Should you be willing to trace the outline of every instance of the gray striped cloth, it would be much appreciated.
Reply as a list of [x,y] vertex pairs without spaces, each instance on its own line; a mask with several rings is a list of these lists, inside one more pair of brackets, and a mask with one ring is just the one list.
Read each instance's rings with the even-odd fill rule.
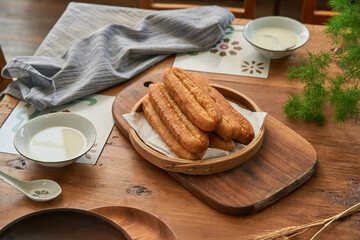
[[130,79],[170,55],[176,53],[207,50],[224,37],[224,30],[234,19],[233,14],[226,9],[216,6],[208,6],[190,9],[159,11],[154,11],[131,8],[115,7],[78,3],[71,3],[40,46],[33,56],[24,56],[12,58],[2,71],[3,77],[19,79],[10,84],[1,94],[1,99],[6,93],[31,104],[40,110],[50,107],[60,105],[76,99],[102,90]]

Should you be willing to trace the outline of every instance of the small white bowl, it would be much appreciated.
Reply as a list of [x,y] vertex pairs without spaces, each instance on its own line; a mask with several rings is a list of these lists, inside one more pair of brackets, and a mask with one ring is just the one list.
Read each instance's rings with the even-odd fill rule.
[[93,124],[87,119],[77,114],[64,112],[57,113],[51,113],[40,116],[33,119],[24,124],[16,133],[13,142],[16,150],[23,156],[40,164],[41,165],[49,167],[62,167],[70,164],[89,151],[95,143],[96,137],[96,130]]
[[[243,31],[243,35],[246,40],[262,55],[269,58],[276,59],[284,57],[290,54],[295,50],[301,47],[308,41],[309,37],[309,32],[307,28],[301,23],[293,19],[287,17],[277,16],[269,16],[265,17],[258,18],[250,22],[244,27]],[[264,44],[259,44],[259,39],[253,39],[254,34],[256,33],[260,34],[259,30],[264,33],[262,37],[268,37],[268,44],[265,44],[266,38],[262,39]],[[270,47],[270,43],[275,44],[274,40],[279,45],[275,48],[276,47]],[[294,42],[292,41],[291,37],[296,37],[298,41]],[[282,44],[287,41],[288,41],[288,44]],[[270,31],[271,27],[274,31]]]

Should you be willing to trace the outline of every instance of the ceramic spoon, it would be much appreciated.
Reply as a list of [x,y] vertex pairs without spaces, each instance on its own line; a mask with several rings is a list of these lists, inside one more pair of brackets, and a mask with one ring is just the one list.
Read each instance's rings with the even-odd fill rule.
[[57,197],[61,192],[62,191],[60,185],[55,182],[54,181],[45,179],[32,181],[23,181],[15,178],[1,171],[0,172],[0,178],[20,191],[32,200],[40,202],[43,202],[51,200]]

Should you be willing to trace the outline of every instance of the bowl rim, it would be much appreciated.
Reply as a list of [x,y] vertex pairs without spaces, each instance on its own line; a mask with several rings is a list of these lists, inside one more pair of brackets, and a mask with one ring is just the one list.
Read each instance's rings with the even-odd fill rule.
[[[301,47],[307,43],[310,37],[310,34],[308,29],[304,24],[297,20],[289,17],[283,16],[263,16],[265,17],[260,17],[253,20],[252,20],[245,25],[242,32],[243,32],[243,36],[246,40],[247,42],[256,47],[260,49],[265,51],[269,51],[279,53],[284,53],[286,52],[295,50]],[[271,18],[284,19],[294,22],[300,26],[302,26],[305,31],[307,36],[305,40],[301,43],[292,48],[283,50],[277,50],[269,49],[259,46],[255,44],[248,38],[247,37],[245,33],[245,30],[249,28],[250,25],[257,21],[267,19],[267,18]]]
[[[54,165],[73,161],[87,153],[94,145],[96,141],[97,136],[97,132],[95,127],[93,123],[88,119],[79,114],[70,112],[57,112],[53,113],[47,113],[34,118],[28,121],[21,126],[17,131],[13,139],[13,145],[18,153],[22,156],[28,159],[39,163],[51,165],[52,164]],[[54,115],[59,115],[68,116],[72,115],[77,117],[89,123],[89,124],[94,131],[94,136],[93,141],[89,142],[88,147],[84,149],[78,154],[74,157],[62,160],[51,161],[47,161],[41,160],[35,158],[30,155],[26,154],[21,151],[20,150],[16,141],[17,137],[17,136],[23,128],[27,125],[32,123],[36,121],[41,121],[41,119],[45,118],[49,118],[50,114],[52,118],[53,117],[57,117]]]

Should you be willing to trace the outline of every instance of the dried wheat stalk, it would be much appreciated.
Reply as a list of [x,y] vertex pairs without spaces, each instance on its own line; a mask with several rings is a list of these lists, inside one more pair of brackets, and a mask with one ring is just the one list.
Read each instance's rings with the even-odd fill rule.
[[306,224],[298,226],[293,226],[273,231],[268,231],[255,235],[246,236],[243,240],[287,240],[308,230],[309,228],[317,226],[324,225],[310,240],[314,240],[316,236],[326,228],[333,222],[339,219],[353,214],[360,211],[360,202],[359,202],[341,213],[326,219],[316,221]]

